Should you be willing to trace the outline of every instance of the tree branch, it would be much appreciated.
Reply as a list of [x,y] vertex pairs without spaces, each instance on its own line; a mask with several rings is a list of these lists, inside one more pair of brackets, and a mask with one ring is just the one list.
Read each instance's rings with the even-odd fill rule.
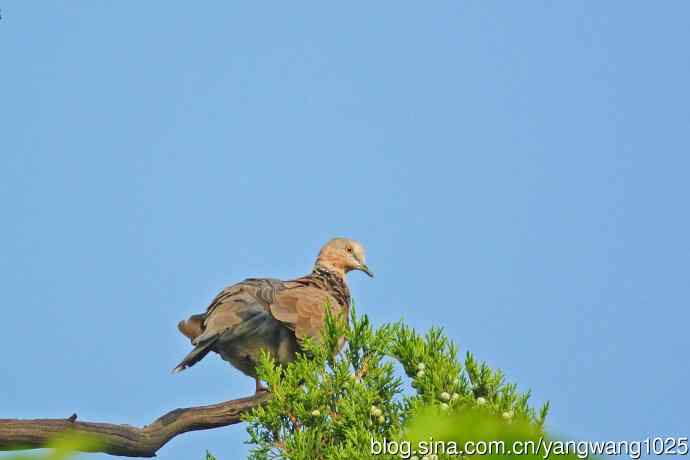
[[255,396],[228,401],[212,405],[175,409],[162,416],[149,425],[140,428],[129,425],[77,421],[76,413],[66,419],[34,419],[30,420],[12,419],[0,419],[0,451],[7,450],[44,448],[58,435],[68,433],[80,434],[95,437],[100,441],[100,445],[87,451],[130,457],[154,457],[159,449],[175,436],[191,431],[211,429],[240,423],[242,414],[264,403],[270,398],[270,394],[264,393]]

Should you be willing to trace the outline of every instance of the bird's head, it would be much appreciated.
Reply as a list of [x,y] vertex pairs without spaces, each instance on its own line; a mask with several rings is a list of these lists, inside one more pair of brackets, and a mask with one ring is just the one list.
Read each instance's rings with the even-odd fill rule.
[[334,238],[326,243],[321,249],[317,258],[315,265],[317,267],[322,267],[338,273],[343,274],[353,270],[360,270],[372,277],[374,276],[366,264],[364,247],[357,241],[347,238]]

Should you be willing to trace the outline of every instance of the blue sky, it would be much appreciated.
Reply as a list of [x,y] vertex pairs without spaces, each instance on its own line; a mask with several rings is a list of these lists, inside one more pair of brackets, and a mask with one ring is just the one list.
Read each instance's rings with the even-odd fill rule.
[[[254,383],[213,356],[181,376],[168,373],[190,347],[174,326],[188,314],[201,311],[222,286],[250,276],[294,277],[308,272],[320,245],[334,235],[352,236],[365,244],[375,280],[354,272],[350,282],[358,307],[378,324],[402,318],[420,331],[441,324],[460,347],[500,368],[523,389],[532,388],[535,403],[551,400],[550,430],[575,439],[638,439],[656,435],[688,436],[689,275],[690,33],[688,2],[377,2],[256,4],[247,2],[34,2],[3,0],[0,5],[0,131],[0,285],[3,293],[0,382],[0,417],[66,417],[76,411],[82,419],[144,425],[171,408],[222,401],[252,393]],[[160,459],[201,458],[206,448],[225,460],[246,452],[244,426],[180,435],[159,452]]]

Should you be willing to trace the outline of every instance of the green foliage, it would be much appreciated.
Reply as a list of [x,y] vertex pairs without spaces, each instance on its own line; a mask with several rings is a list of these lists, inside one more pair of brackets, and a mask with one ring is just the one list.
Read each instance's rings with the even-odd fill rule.
[[33,454],[18,454],[5,458],[5,460],[66,460],[72,458],[80,451],[96,451],[102,443],[96,437],[83,434],[71,433],[67,433],[56,437],[49,443],[47,451],[37,455]]
[[[436,327],[423,336],[401,323],[374,328],[366,316],[357,317],[353,307],[349,324],[342,318],[328,315],[323,342],[306,340],[303,353],[285,369],[278,365],[267,355],[263,355],[258,371],[274,397],[268,403],[245,416],[253,449],[250,456],[252,460],[284,459],[297,460],[331,459],[337,460],[410,458],[410,455],[374,453],[373,446],[388,441],[416,443],[425,439],[530,439],[541,435],[548,404],[537,413],[528,403],[529,393],[519,393],[515,385],[506,383],[502,373],[491,369],[467,353],[462,364],[458,359],[458,348]],[[347,338],[347,346],[338,352],[341,337]],[[459,458],[441,455],[436,458]]]

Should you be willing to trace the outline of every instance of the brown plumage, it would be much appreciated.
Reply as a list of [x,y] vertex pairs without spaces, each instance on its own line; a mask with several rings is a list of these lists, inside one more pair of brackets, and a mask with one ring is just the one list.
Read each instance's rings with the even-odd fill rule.
[[356,241],[345,238],[334,238],[321,248],[311,274],[293,280],[285,281],[267,278],[250,278],[226,288],[217,295],[204,313],[195,315],[179,323],[178,328],[182,334],[189,338],[195,347],[173,371],[179,372],[193,365],[202,359],[211,351],[217,352],[220,356],[247,375],[255,378],[257,391],[261,390],[255,369],[262,349],[267,351],[280,363],[284,365],[292,361],[300,347],[300,341],[308,336],[320,340],[328,304],[334,313],[348,315],[351,299],[345,276],[350,270],[361,270],[373,277],[365,262],[364,248]]

